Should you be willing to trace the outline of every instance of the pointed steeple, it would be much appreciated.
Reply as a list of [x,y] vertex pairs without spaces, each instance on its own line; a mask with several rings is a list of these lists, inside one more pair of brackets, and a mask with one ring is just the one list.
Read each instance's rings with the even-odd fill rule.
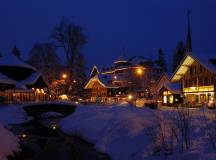
[[191,28],[190,23],[190,11],[188,11],[187,14],[188,28],[187,32],[186,43],[185,48],[186,52],[192,52],[192,41],[191,34],[191,30],[190,26]]
[[97,65],[94,65],[90,74],[90,76],[91,78],[99,74],[100,73],[97,67],[95,66]]

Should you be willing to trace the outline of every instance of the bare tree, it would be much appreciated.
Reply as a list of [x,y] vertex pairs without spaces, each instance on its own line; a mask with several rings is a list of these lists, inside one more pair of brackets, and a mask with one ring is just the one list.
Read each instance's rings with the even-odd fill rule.
[[58,78],[60,73],[59,73],[61,69],[61,64],[59,59],[51,43],[38,43],[33,46],[29,53],[29,57],[27,61],[30,64],[36,68],[40,71],[47,82],[50,83],[54,80]]
[[[50,37],[55,40],[55,42],[56,46],[64,50],[64,52],[66,56],[66,60],[69,77],[69,81],[72,86],[70,87],[74,87],[73,82],[76,81],[80,80],[81,77],[84,77],[84,75],[81,76],[80,74],[85,74],[84,60],[83,55],[81,51],[87,42],[87,39],[83,32],[83,29],[79,26],[64,19],[62,19],[59,25],[55,27],[51,33]],[[80,73],[80,71],[79,67],[83,69]],[[82,61],[82,66],[79,62]],[[76,65],[80,64],[79,66]]]

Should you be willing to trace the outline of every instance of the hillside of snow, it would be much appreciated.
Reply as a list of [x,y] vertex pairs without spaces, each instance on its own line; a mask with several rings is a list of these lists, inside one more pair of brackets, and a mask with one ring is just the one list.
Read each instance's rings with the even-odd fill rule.
[[0,108],[0,122],[4,124],[4,125],[13,124],[18,124],[23,123],[28,121],[28,118],[26,113],[23,109],[22,106],[18,105],[1,105]]
[[94,144],[96,149],[100,151],[108,154],[115,160],[138,160],[142,159],[151,160],[174,159],[178,160],[183,159],[200,159],[213,160],[216,156],[216,124],[215,111],[203,110],[202,109],[178,110],[170,109],[166,110],[162,109],[153,110],[146,108],[139,109],[134,107],[104,106],[80,106],[82,107],[77,107],[76,112],[62,120],[60,124],[60,127],[62,131],[69,135],[76,135]]

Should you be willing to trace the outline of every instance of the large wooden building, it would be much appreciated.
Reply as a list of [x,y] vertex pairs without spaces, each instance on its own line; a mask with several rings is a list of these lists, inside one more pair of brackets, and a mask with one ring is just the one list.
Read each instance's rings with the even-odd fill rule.
[[46,95],[45,96],[45,92],[47,88],[47,85],[40,73],[33,67],[27,64],[12,54],[8,54],[6,55],[2,55],[0,58],[0,95],[4,101],[10,103],[28,101],[35,101],[44,100]]
[[183,60],[173,75],[171,79],[172,82],[180,82],[182,85],[182,92],[184,96],[184,102],[194,103],[197,104],[208,103],[209,101],[213,101],[214,98],[215,100],[216,94],[216,54],[203,53],[197,54],[199,53],[187,53]]
[[92,102],[96,101],[97,99],[101,99],[101,103],[111,99],[115,101],[125,99],[128,95],[133,96],[133,98],[152,98],[151,88],[157,80],[161,72],[160,68],[150,61],[140,56],[135,56],[129,59],[123,58],[121,57],[117,60],[109,67],[103,68],[101,72],[100,72],[95,65],[93,68],[90,77],[91,77],[85,88],[88,92],[90,98]]

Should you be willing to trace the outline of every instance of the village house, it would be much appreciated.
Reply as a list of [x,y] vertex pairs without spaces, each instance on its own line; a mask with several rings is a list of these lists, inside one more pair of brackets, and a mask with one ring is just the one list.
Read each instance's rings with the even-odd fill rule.
[[45,98],[45,92],[47,88],[47,85],[40,73],[33,67],[27,64],[12,54],[9,54],[5,55],[1,55],[0,60],[0,94],[2,101],[9,103],[21,102],[26,101],[35,101],[44,100]]
[[186,104],[186,102],[198,104],[209,103],[213,103],[214,100],[216,95],[216,54],[204,53],[189,53],[191,52],[187,53],[183,60],[173,75],[171,79],[171,82],[180,82],[182,85],[182,92],[184,96],[184,101]]
[[171,106],[176,105],[183,103],[183,95],[181,93],[181,84],[178,82],[171,82],[170,79],[170,74],[164,73],[163,73],[157,84],[157,101],[159,105],[167,106]]
[[96,66],[94,66],[90,75],[90,79],[85,87],[89,94],[90,100],[92,102],[96,102],[98,99],[100,102],[113,101],[129,100],[140,98],[153,98],[153,88],[158,78],[161,73],[161,69],[155,65],[152,61],[148,60],[141,56],[135,56],[128,59],[124,57],[120,57],[118,60],[114,61],[111,67],[103,68],[101,73]]

